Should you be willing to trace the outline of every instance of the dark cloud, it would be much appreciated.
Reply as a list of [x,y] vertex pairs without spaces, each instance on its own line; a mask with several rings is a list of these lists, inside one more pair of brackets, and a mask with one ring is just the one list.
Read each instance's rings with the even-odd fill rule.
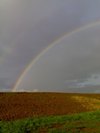
[[[100,21],[97,25],[97,23],[87,28],[83,28],[83,30],[81,30],[63,38],[59,41],[43,54],[41,56],[31,67],[29,71],[27,71],[19,85],[15,88],[20,90],[22,88],[26,90],[27,90],[27,88],[30,90],[34,89],[38,89],[40,91],[61,91],[65,89],[65,91],[69,90],[73,89],[72,88],[77,91],[79,88],[83,88],[79,91],[81,92],[84,88],[83,92],[88,92],[88,88],[87,90],[86,87],[95,86],[99,86],[100,84],[100,74],[100,64],[99,60],[100,56],[100,47],[99,43],[100,41],[100,37],[98,36],[100,33]],[[95,92],[97,90],[93,90],[93,88],[92,87],[91,92]],[[94,79],[97,74],[98,78]]]
[[60,37],[64,34],[73,30],[79,27],[96,20],[100,18],[100,1],[98,0],[93,1],[89,0],[80,1],[80,0],[67,0],[62,1],[46,0],[33,0],[35,1],[30,0],[30,1],[25,0],[19,1],[21,0],[9,0],[9,2],[6,0],[1,0],[0,3],[0,57],[0,78],[2,78],[4,82],[2,86],[2,84],[0,84],[1,88],[6,88],[6,82],[10,81],[9,82],[9,86],[12,88],[15,83],[23,71],[30,62],[46,47],[55,40]]

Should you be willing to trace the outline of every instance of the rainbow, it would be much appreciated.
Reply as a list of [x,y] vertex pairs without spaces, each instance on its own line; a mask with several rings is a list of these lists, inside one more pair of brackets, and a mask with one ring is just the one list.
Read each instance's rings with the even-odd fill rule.
[[25,75],[31,68],[39,59],[42,55],[43,55],[50,49],[60,41],[66,37],[68,37],[83,30],[85,30],[92,27],[100,24],[100,20],[99,20],[95,22],[82,27],[78,28],[73,31],[69,33],[66,33],[62,36],[53,41],[50,45],[43,50],[36,58],[31,61],[21,74],[18,79],[16,83],[15,84],[14,89],[13,87],[12,92],[16,92],[17,89]]

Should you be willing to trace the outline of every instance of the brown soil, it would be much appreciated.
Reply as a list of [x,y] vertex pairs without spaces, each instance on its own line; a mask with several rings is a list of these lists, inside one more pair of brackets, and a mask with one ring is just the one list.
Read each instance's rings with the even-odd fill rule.
[[51,115],[64,115],[76,113],[90,111],[100,109],[100,94],[77,94],[59,93],[0,93],[0,120],[13,120],[30,117],[46,116]]

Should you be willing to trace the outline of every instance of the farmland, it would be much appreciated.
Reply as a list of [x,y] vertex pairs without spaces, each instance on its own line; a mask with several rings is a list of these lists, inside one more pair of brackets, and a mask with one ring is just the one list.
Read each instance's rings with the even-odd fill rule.
[[34,118],[29,118],[20,120],[12,121],[7,122],[3,121],[0,122],[0,133],[100,133],[100,111],[93,111],[95,112],[90,112],[75,114],[71,115],[55,116],[42,117]]
[[99,133],[100,131],[100,94],[80,94],[60,93],[0,93],[0,133]]
[[98,94],[77,94],[59,93],[0,93],[0,120],[10,121],[11,120],[16,120],[25,118],[36,117],[34,118],[39,117],[50,116],[67,115],[77,113],[92,111],[99,110],[100,108],[100,95]]

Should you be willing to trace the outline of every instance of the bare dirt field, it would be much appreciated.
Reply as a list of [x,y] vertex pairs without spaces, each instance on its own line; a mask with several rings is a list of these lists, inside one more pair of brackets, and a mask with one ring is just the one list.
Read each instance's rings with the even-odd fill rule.
[[30,117],[46,116],[55,115],[64,115],[76,113],[91,111],[98,110],[100,109],[100,94],[78,94],[60,93],[0,93],[0,120],[13,120]]

